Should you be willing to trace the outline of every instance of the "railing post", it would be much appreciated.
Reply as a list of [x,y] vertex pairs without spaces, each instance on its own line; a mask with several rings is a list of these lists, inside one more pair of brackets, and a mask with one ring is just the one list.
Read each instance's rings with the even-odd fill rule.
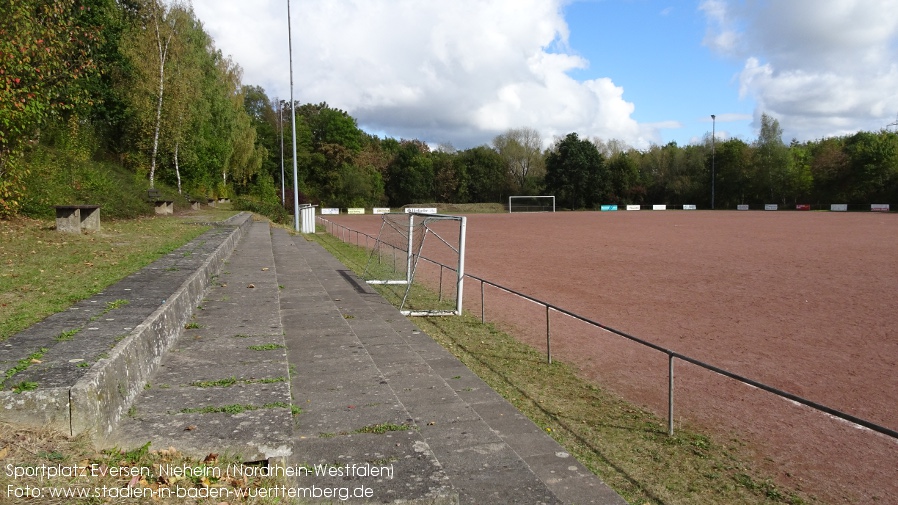
[[668,406],[668,435],[673,437],[674,433],[674,355],[669,353],[669,370],[668,393],[669,397]]
[[485,325],[485,314],[484,291],[484,283],[482,279],[480,281],[481,303],[481,323]]
[[443,277],[443,266],[444,265],[440,264],[439,288],[439,292],[438,301],[442,303],[443,295],[442,289]]
[[547,357],[547,361],[550,366],[552,363],[551,345],[550,336],[550,309],[549,305],[546,305],[546,337]]

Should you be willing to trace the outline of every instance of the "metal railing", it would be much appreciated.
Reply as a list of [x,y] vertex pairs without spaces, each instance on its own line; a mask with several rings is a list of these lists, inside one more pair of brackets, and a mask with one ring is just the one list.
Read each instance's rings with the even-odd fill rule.
[[[464,277],[480,282],[480,291],[481,323],[485,323],[485,297],[484,286],[490,286],[538,305],[545,307],[546,337],[546,354],[548,363],[552,364],[550,315],[553,311],[621,337],[664,354],[668,357],[668,435],[674,435],[674,363],[677,359],[805,406],[889,437],[898,440],[898,431],[871,422],[740,375],[634,336],[552,304],[477,276],[465,273]],[[356,238],[355,245],[361,247],[360,237],[364,235],[366,248],[369,239],[377,239],[365,233],[344,226],[323,218],[319,218],[331,235],[338,236],[333,230],[335,226],[341,230],[339,238],[343,241],[352,244],[351,240],[344,239],[354,233]],[[452,267],[423,257],[421,259],[440,267],[440,296],[442,296],[442,278],[444,269],[455,271]]]

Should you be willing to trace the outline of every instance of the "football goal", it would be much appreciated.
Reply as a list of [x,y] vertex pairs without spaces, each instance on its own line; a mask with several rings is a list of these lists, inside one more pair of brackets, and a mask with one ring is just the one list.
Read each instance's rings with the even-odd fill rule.
[[555,212],[555,195],[543,195],[541,196],[509,196],[508,209],[509,213],[518,212]]
[[[462,216],[420,213],[383,213],[381,228],[368,258],[363,277],[367,283],[385,286],[401,298],[400,313],[410,316],[431,316],[462,315],[466,218]],[[432,294],[435,290],[438,294],[436,300]]]

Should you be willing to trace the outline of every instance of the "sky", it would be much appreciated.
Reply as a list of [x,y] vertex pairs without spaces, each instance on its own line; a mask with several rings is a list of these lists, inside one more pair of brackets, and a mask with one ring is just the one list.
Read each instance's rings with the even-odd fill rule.
[[[898,0],[290,0],[294,99],[301,103],[325,102],[354,116],[363,130],[382,137],[423,140],[433,147],[443,145],[461,149],[490,144],[495,136],[515,127],[537,129],[545,145],[572,132],[584,138],[615,139],[640,149],[673,141],[682,146],[710,138],[755,141],[764,112],[779,122],[785,143],[898,127],[898,66]],[[243,68],[243,84],[261,86],[271,98],[291,99],[287,0],[192,0],[194,11],[220,50]]]

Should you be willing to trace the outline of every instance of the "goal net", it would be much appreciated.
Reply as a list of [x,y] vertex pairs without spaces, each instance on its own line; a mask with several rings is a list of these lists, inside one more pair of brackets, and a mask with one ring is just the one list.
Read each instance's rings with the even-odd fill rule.
[[545,196],[509,196],[508,207],[508,212],[555,212],[555,196],[551,195]]
[[413,316],[430,316],[461,315],[463,298],[464,258],[466,217],[460,216],[419,213],[383,213],[380,232],[369,255],[364,274],[366,283],[385,286],[401,299],[400,308],[401,314]]

